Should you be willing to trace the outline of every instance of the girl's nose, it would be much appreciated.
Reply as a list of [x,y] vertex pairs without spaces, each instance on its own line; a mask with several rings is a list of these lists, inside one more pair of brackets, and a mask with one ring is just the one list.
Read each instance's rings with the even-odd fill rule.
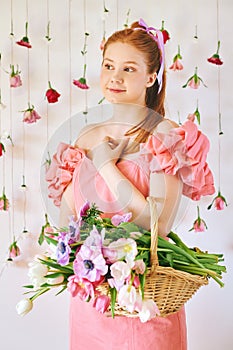
[[119,84],[123,83],[123,78],[118,74],[120,73],[115,72],[114,73],[111,78],[111,81],[114,82],[119,83]]

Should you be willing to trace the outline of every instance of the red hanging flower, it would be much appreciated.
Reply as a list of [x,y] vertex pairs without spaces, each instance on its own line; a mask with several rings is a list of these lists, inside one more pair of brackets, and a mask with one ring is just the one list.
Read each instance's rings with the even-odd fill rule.
[[5,153],[5,148],[2,142],[0,142],[0,158],[3,154],[4,151]]
[[33,105],[31,106],[29,102],[28,107],[29,108],[23,111],[24,112],[23,117],[24,115],[23,122],[30,124],[37,122],[37,120],[41,119],[41,117],[35,110]]
[[181,54],[180,53],[180,47],[178,44],[178,53],[174,56],[173,60],[173,64],[168,68],[174,71],[178,70],[182,70],[183,68],[183,66],[180,61],[182,58]]
[[76,80],[73,80],[73,84],[81,89],[89,89],[89,85],[88,87],[85,76],[86,74],[86,64],[84,64],[84,68],[83,75],[80,79]]
[[23,46],[29,48],[31,48],[32,47],[29,41],[28,36],[28,22],[26,22],[25,27],[25,35],[21,40],[16,42],[18,45]]
[[201,117],[198,107],[198,102],[197,105],[196,109],[193,113],[189,114],[187,118],[192,121],[194,122],[196,118],[198,123],[200,126],[200,117]]
[[160,30],[161,31],[163,36],[164,44],[166,44],[166,43],[170,38],[169,32],[164,28],[164,21],[162,21],[162,26]]
[[205,222],[200,216],[200,210],[198,205],[197,208],[198,216],[196,220],[194,221],[193,226],[189,231],[195,230],[193,231],[197,232],[204,232],[207,227],[207,226]]
[[226,205],[227,207],[227,202],[224,196],[223,197],[221,193],[219,189],[217,196],[213,199],[213,200],[211,204],[207,207],[208,211],[212,207],[214,203],[214,207],[217,209],[215,210],[223,210]]
[[208,62],[218,65],[222,65],[223,63],[223,61],[221,61],[219,54],[220,45],[220,41],[218,41],[218,44],[216,53],[211,56],[211,57],[207,59]]
[[194,75],[189,78],[185,85],[181,86],[184,88],[186,88],[188,85],[190,88],[197,89],[200,85],[201,82],[205,87],[207,87],[204,83],[202,79],[197,75],[197,67],[195,67],[195,71]]
[[50,81],[47,83],[49,84],[49,88],[46,92],[46,96],[47,100],[49,103],[53,103],[57,102],[59,97],[61,96],[56,90],[52,88]]

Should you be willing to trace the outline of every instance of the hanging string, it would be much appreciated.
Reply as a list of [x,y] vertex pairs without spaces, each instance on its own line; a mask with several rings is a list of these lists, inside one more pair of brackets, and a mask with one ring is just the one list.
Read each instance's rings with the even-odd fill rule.
[[72,58],[71,47],[71,0],[69,0],[68,17],[68,45],[69,63],[69,142],[71,145],[72,139],[72,119],[71,121],[72,113],[72,91],[71,87],[72,75],[71,69],[72,67],[72,63],[71,56]]
[[[218,111],[218,129],[219,127],[218,134],[218,190],[220,193],[221,179],[221,135],[223,134],[222,130],[221,121],[221,77],[220,66],[218,66]],[[217,42],[221,41],[220,40],[219,29],[219,0],[217,0],[216,3],[217,21],[216,19]]]
[[116,25],[118,31],[119,21],[119,4],[118,0],[116,0]]
[[[14,204],[15,200],[14,191],[14,149],[15,148],[11,147],[11,160],[10,158],[11,166],[10,164],[11,169],[10,173],[11,191],[11,209],[9,212],[9,240],[11,243],[14,239],[15,235],[15,225],[14,227],[15,219],[15,213]],[[10,9],[10,14],[11,18],[10,23],[10,37],[11,41],[10,50],[10,57],[11,65],[15,64],[14,63],[14,30],[13,9],[13,0],[11,0]],[[14,139],[13,134],[13,104],[12,89],[10,89],[9,106],[10,136],[11,134],[12,139]]]
[[[84,28],[85,38],[86,40],[87,26],[87,21],[86,4],[86,0],[83,0],[83,5],[84,21]],[[88,94],[86,89],[84,92],[85,102],[84,113],[83,113],[85,116],[85,124],[87,124],[87,120],[88,106]],[[86,54],[83,55],[84,59],[83,57],[84,63],[84,67],[86,67]]]

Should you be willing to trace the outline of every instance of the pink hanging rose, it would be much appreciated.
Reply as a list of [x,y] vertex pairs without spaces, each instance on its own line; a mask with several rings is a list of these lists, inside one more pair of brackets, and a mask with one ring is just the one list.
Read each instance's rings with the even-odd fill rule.
[[9,210],[9,206],[10,206],[9,200],[6,196],[5,192],[5,188],[3,187],[2,197],[1,195],[0,200],[0,211],[7,211]]
[[180,46],[178,46],[178,53],[174,56],[173,60],[173,64],[168,68],[174,71],[178,70],[182,70],[183,68],[183,66],[180,61],[182,58],[181,54],[180,53]]
[[17,257],[20,256],[21,252],[20,249],[17,244],[17,241],[15,241],[10,245],[9,250],[9,256],[8,261],[10,261],[15,260],[13,259]]
[[220,58],[219,53],[220,45],[220,41],[218,41],[218,44],[216,53],[206,60],[209,62],[217,65],[222,65],[223,63]]
[[22,86],[22,81],[20,75],[21,72],[19,71],[18,66],[18,64],[16,70],[14,65],[10,65],[11,70],[10,75],[10,87],[13,87],[14,88]]
[[226,205],[227,207],[227,202],[224,196],[222,196],[221,192],[219,191],[221,190],[219,190],[217,195],[213,200],[211,204],[207,207],[208,210],[211,209],[211,208],[214,203],[214,207],[217,209],[215,210],[223,210]]
[[195,71],[194,75],[189,78],[185,85],[181,86],[184,88],[186,88],[187,86],[191,87],[189,88],[198,89],[200,85],[201,82],[205,87],[207,87],[204,83],[202,79],[203,78],[200,78],[197,74],[197,67],[195,67]]
[[41,117],[35,110],[33,104],[31,107],[29,103],[28,107],[29,105],[28,109],[23,111],[24,113],[23,115],[24,119],[23,117],[23,122],[30,124],[37,122],[37,120],[41,119]]
[[189,231],[195,230],[193,231],[197,232],[204,232],[207,227],[207,226],[205,222],[200,216],[200,210],[198,205],[197,208],[198,216],[196,220],[194,221],[193,226]]

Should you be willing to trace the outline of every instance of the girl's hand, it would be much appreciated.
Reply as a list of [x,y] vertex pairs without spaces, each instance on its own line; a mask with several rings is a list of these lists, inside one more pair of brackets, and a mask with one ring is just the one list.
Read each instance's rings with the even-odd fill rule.
[[108,136],[106,136],[103,141],[103,142],[88,152],[87,156],[91,159],[97,170],[99,170],[105,165],[110,162],[114,164],[115,165],[120,158],[125,148],[128,144],[129,140],[130,139],[126,138],[119,140],[114,139]]

